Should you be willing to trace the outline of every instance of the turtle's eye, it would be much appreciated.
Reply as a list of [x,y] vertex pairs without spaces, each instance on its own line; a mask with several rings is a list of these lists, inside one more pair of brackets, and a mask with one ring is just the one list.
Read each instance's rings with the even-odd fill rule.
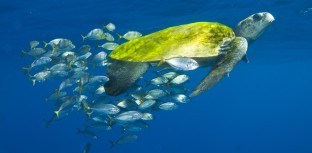
[[253,17],[254,20],[257,21],[261,20],[261,15],[259,14],[254,14]]

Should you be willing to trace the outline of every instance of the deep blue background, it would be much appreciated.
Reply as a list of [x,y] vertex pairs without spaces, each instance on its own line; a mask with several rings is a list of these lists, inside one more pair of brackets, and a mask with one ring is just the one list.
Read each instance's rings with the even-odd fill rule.
[[[43,103],[45,97],[50,94],[56,85],[51,81],[32,87],[31,82],[22,74],[21,67],[30,62],[27,58],[22,58],[19,53],[23,49],[28,49],[30,40],[49,40],[60,37],[71,39],[78,47],[82,42],[80,35],[107,22],[113,22],[117,27],[118,32],[123,33],[129,30],[137,30],[146,34],[171,26],[198,21],[217,21],[233,27],[241,20],[253,13],[265,11],[271,12],[275,17],[276,21],[255,43],[249,46],[248,54],[250,60],[249,64],[241,63],[234,69],[229,78],[225,78],[211,90],[193,99],[192,103],[184,105],[179,109],[171,112],[160,112],[156,114],[156,119],[151,122],[151,128],[139,133],[139,139],[134,143],[118,147],[112,150],[107,140],[119,138],[119,130],[99,134],[100,139],[92,143],[91,153],[109,152],[148,153],[170,152],[188,153],[192,152],[201,153],[292,153],[296,152],[305,153],[312,153],[312,71],[312,29],[312,0],[266,0],[250,1],[238,0],[234,1],[222,0],[109,0],[0,0],[0,115],[0,153],[79,153],[89,139],[76,135],[76,127],[83,127],[84,117],[81,113],[75,113],[64,120],[53,124],[47,130],[44,126],[43,118],[49,118],[52,114],[51,105]],[[192,82],[194,86],[204,75],[208,69],[199,69],[193,72]]]

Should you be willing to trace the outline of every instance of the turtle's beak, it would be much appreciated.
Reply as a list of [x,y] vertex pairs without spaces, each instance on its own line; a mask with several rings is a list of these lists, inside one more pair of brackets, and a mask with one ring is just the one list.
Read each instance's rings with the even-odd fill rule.
[[275,21],[275,19],[272,14],[271,14],[267,12],[264,13],[266,20],[270,23],[271,23]]

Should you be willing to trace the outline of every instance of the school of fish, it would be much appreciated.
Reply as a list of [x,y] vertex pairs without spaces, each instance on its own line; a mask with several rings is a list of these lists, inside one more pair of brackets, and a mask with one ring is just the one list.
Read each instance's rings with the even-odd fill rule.
[[[122,136],[115,141],[110,141],[112,147],[122,144],[129,143],[134,141],[139,137],[136,135],[125,135],[127,131],[136,132],[149,128],[148,122],[154,119],[154,112],[159,111],[170,111],[179,108],[182,104],[190,102],[189,91],[185,86],[190,77],[184,71],[196,69],[198,65],[195,60],[189,59],[171,59],[166,62],[174,68],[170,70],[161,70],[152,72],[152,78],[142,78],[134,85],[129,89],[127,93],[117,97],[111,97],[105,94],[104,84],[110,79],[104,74],[106,66],[109,64],[108,54],[119,46],[119,39],[124,39],[124,41],[130,41],[138,38],[142,36],[141,32],[134,31],[130,31],[122,35],[115,32],[116,27],[113,23],[109,23],[101,28],[96,28],[92,30],[85,35],[81,35],[83,42],[82,46],[76,47],[71,40],[63,38],[57,38],[47,42],[31,41],[30,46],[28,51],[22,51],[22,55],[27,55],[33,58],[33,62],[22,68],[25,74],[34,86],[49,80],[59,81],[59,85],[52,89],[51,94],[46,97],[45,102],[49,103],[53,103],[53,110],[51,118],[45,121],[47,128],[50,124],[63,119],[70,115],[74,111],[78,111],[87,115],[85,126],[83,129],[78,129],[77,134],[85,135],[93,139],[100,139],[97,135],[95,131],[108,131],[114,128],[120,128],[122,132]],[[87,142],[83,152],[89,152],[91,144]],[[94,46],[86,44],[93,41],[99,45]]]

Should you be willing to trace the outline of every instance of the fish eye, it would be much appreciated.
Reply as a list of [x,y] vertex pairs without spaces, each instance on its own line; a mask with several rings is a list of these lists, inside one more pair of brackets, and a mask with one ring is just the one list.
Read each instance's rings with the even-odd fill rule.
[[261,15],[257,13],[258,14],[254,14],[253,17],[254,20],[257,21],[261,20]]

